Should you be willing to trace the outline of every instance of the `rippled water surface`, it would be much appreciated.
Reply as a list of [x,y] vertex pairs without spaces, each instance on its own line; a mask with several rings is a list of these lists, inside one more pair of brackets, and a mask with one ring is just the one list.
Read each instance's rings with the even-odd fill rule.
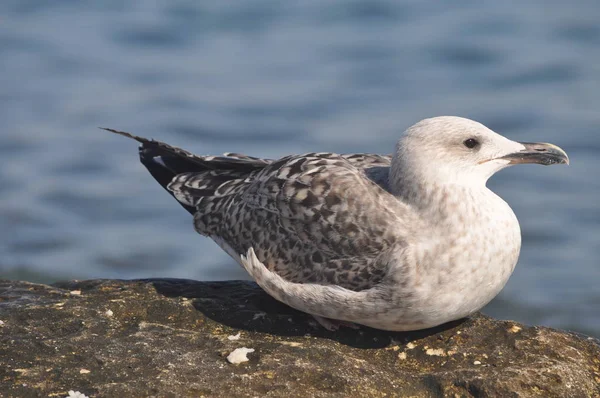
[[571,167],[520,167],[501,172],[489,185],[510,203],[520,220],[523,232],[523,247],[519,265],[504,291],[485,311],[496,316],[569,329],[600,336],[600,28],[600,3],[596,0],[572,2],[555,1],[509,2],[338,1],[328,0],[293,2],[267,1],[73,1],[7,0],[0,2],[0,277],[48,282],[60,279],[166,277],[205,279],[245,278],[245,274],[214,243],[195,234],[188,215],[160,188],[138,162],[135,143],[99,130],[97,126],[113,127],[160,139],[202,154],[232,151],[271,157],[314,150],[390,152],[401,131],[421,118],[450,113],[473,118],[518,141],[551,141],[565,148],[573,161]]

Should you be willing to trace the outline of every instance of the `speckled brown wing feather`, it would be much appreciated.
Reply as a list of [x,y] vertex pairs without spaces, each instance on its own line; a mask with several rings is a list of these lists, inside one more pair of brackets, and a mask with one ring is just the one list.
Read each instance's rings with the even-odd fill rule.
[[200,156],[162,142],[148,139],[117,130],[105,129],[140,142],[140,159],[157,181],[174,196],[183,207],[194,215],[195,228],[200,233],[212,238],[234,256],[245,253],[250,247],[254,248],[259,259],[284,278],[294,282],[308,282],[339,285],[354,290],[361,290],[376,284],[385,273],[385,262],[381,260],[390,248],[402,240],[403,226],[410,222],[402,218],[402,214],[409,214],[400,202],[385,191],[391,157],[371,154],[349,154],[315,153],[289,156],[278,160],[264,159],[229,152],[221,156]]
[[244,253],[253,246],[259,259],[271,269],[288,281],[333,284],[360,291],[375,284],[385,275],[386,265],[381,259],[393,245],[401,240],[398,216],[405,209],[399,201],[368,178],[355,164],[385,164],[386,159],[367,160],[328,153],[287,156],[260,169],[222,181],[216,171],[178,175],[169,186],[176,197],[196,206],[195,227],[198,232],[225,242],[237,253]]
[[365,169],[373,167],[389,167],[391,163],[391,155],[365,154],[367,153],[356,153],[352,154],[346,154],[338,155],[346,160],[351,164],[356,167],[360,169]]

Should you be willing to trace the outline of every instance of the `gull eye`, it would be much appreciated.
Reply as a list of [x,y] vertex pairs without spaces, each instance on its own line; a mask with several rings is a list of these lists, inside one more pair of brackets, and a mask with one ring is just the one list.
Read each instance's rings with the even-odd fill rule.
[[478,140],[474,138],[470,138],[466,140],[463,143],[467,148],[472,149],[480,145]]

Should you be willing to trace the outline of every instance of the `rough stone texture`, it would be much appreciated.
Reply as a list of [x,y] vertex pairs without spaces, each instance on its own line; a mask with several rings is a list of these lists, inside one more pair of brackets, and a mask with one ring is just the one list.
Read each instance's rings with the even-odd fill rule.
[[[317,326],[309,317],[273,300],[251,282],[197,282],[177,280],[118,281],[97,280],[59,283],[52,286],[0,280],[0,397],[65,397],[69,390],[77,390],[94,397],[185,397],[189,396],[224,397],[410,397],[448,396],[453,397],[579,397],[600,396],[600,346],[598,340],[542,327],[529,327],[507,321],[498,321],[481,315],[437,329],[411,333],[384,332],[366,328],[329,332]],[[243,347],[252,348],[248,362],[237,365],[230,364],[226,358],[234,349]]]

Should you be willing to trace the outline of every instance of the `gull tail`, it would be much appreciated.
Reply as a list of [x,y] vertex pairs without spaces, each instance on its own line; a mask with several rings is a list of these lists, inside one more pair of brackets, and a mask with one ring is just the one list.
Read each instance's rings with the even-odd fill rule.
[[[130,133],[107,128],[102,129],[134,140],[140,143],[139,151],[140,161],[161,186],[166,190],[192,215],[196,213],[196,204],[202,197],[211,196],[225,183],[230,183],[263,168],[272,161],[233,153],[228,153],[221,156],[199,156],[177,147],[172,146],[162,142],[137,136]],[[192,185],[185,183],[188,181],[193,181]]]

